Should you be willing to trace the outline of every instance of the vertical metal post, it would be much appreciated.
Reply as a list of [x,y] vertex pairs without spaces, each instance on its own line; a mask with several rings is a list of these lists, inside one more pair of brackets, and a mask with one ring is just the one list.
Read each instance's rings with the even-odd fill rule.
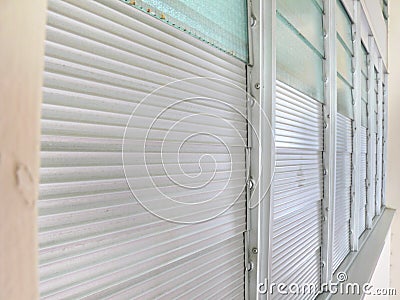
[[378,92],[377,123],[376,121],[377,129],[376,128],[377,136],[377,141],[376,145],[377,149],[376,150],[377,162],[376,191],[376,214],[380,216],[382,203],[381,192],[381,188],[382,166],[382,121],[383,117],[382,114],[383,106],[382,108],[383,100],[383,62],[382,58],[379,58],[378,67],[379,76],[378,81]]
[[383,154],[382,158],[383,160],[382,181],[382,207],[386,206],[386,189],[387,159],[387,147],[388,125],[388,74],[386,71],[384,75],[384,80],[385,88],[383,91],[383,122],[383,127],[384,129],[382,135],[383,133],[382,140]]
[[373,168],[374,162],[374,142],[373,137],[375,125],[374,122],[374,102],[376,101],[375,88],[376,81],[375,80],[374,63],[372,57],[372,51],[375,51],[374,42],[373,36],[369,36],[369,49],[370,53],[368,55],[368,78],[369,76],[368,85],[368,108],[367,106],[368,114],[368,149],[367,162],[368,166],[367,175],[367,179],[368,193],[367,198],[368,202],[367,207],[367,220],[366,225],[367,229],[372,229],[372,222],[375,215],[375,203],[374,196],[375,176]]
[[246,68],[247,74],[247,92],[248,92],[246,105],[247,107],[246,115],[247,121],[247,137],[246,160],[246,201],[247,199],[246,208],[246,232],[244,233],[245,255],[245,291],[244,300],[250,300],[250,289],[256,289],[255,276],[251,276],[257,271],[254,268],[254,257],[251,257],[251,250],[255,245],[258,228],[253,224],[257,224],[257,215],[251,210],[251,198],[252,190],[248,184],[252,177],[251,153],[252,149],[252,137],[253,133],[252,124],[252,108],[254,100],[251,95],[252,89],[250,88],[251,84],[251,71],[254,64],[253,32],[254,28],[252,12],[252,1],[248,0],[247,3],[248,31],[248,63]]
[[256,183],[252,191],[249,203],[252,208],[250,212],[249,239],[249,260],[248,289],[247,298],[252,299],[268,299],[268,293],[260,293],[258,289],[265,289],[264,284],[270,283],[271,257],[270,249],[271,242],[270,237],[271,219],[271,200],[272,188],[270,184],[273,175],[275,156],[273,131],[275,104],[276,60],[275,38],[276,0],[249,0],[251,24],[251,58],[252,65],[248,67],[248,91],[255,101],[252,107],[252,131],[253,146],[251,150],[251,176],[255,179]]
[[336,54],[336,19],[335,15],[336,9],[336,0],[324,0],[324,13],[323,17],[324,29],[325,61],[324,63],[325,95],[324,116],[326,127],[324,134],[324,167],[325,171],[324,186],[324,197],[322,207],[322,216],[323,220],[321,257],[322,261],[322,268],[321,277],[322,283],[326,283],[331,280],[333,271],[332,260],[333,255],[334,211],[335,188],[336,182],[336,129],[337,99],[337,77]]
[[361,96],[361,65],[360,61],[361,47],[361,40],[360,1],[354,1],[354,23],[353,27],[354,49],[354,75],[353,79],[354,87],[354,108],[353,137],[353,176],[352,195],[351,218],[351,251],[358,251],[359,221],[359,213],[361,205],[361,176],[360,172],[361,156],[361,107],[362,103]]

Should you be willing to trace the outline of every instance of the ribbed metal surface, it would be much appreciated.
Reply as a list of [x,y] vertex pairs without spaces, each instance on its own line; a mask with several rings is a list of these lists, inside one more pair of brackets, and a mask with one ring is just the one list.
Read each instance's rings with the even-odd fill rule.
[[382,206],[385,206],[386,201],[385,201],[386,179],[386,169],[387,167],[385,158],[386,156],[386,138],[387,140],[386,134],[387,130],[386,126],[386,114],[387,114],[386,110],[387,92],[386,86],[384,83],[382,89],[383,89],[382,108],[382,172],[381,176],[382,180],[381,197],[382,201]]
[[[321,103],[280,82],[277,82],[275,137],[276,145],[276,166],[273,185],[272,247],[272,282],[320,284],[320,257],[321,235],[321,201],[323,197],[323,167],[322,162],[323,140],[323,115]],[[316,295],[296,295],[301,299],[311,299]],[[273,299],[287,299],[283,296],[274,294]]]
[[[379,215],[381,211],[382,203],[381,191],[382,159],[382,110],[383,94],[380,80],[379,78],[377,83],[378,87],[378,95],[375,107],[376,113],[376,153],[375,151],[376,157],[376,169],[375,188],[375,192],[376,210],[377,210],[376,214]],[[382,77],[381,73],[379,77]]]
[[[122,163],[123,135],[131,113],[142,99],[155,89],[178,79],[201,76],[223,79],[244,89],[246,82],[245,67],[243,63],[117,0],[82,1],[78,0],[49,0],[42,115],[41,176],[39,208],[39,227],[40,291],[42,299],[76,299],[85,297],[89,299],[207,299],[242,299],[244,286],[244,257],[243,232],[245,228],[245,166],[244,147],[246,143],[245,92],[216,80],[193,80],[176,88],[159,89],[150,104],[140,111],[138,127],[129,131],[128,153],[124,153],[125,165],[128,171],[137,170],[132,178],[125,179]],[[193,220],[205,219],[224,208],[238,195],[237,202],[222,215],[209,221],[195,224],[180,224],[166,221],[149,213],[136,201],[128,187],[127,181],[137,183],[143,190],[136,191],[144,203],[152,203],[163,212]],[[156,128],[151,131],[149,145],[142,138],[153,112],[162,110],[169,102],[196,96],[200,100],[170,109],[166,118],[159,118]],[[158,189],[182,201],[203,201],[224,187],[226,191],[223,196],[214,199],[201,209],[172,206],[155,196]],[[192,175],[214,171],[214,181],[199,188],[184,190],[171,181],[164,167],[187,183],[197,183],[202,180]],[[199,131],[210,132],[225,142],[224,146],[200,136],[182,147],[177,165],[175,146]],[[142,170],[144,146],[146,150],[147,171],[158,180],[157,186],[147,185],[149,174]],[[218,103],[200,102],[204,98],[228,100],[231,108]],[[196,122],[187,121],[174,126],[187,116],[197,114]],[[160,161],[161,151],[166,155]]]
[[365,231],[366,227],[366,218],[367,196],[368,195],[367,188],[368,190],[367,183],[367,157],[368,149],[367,128],[361,125],[361,151],[360,174],[361,185],[360,196],[359,219],[359,237]]
[[336,190],[334,226],[333,253],[333,269],[336,270],[350,251],[350,228],[351,206],[352,165],[353,138],[352,131],[352,120],[339,113],[337,115],[337,134],[336,183]]
[[374,219],[377,214],[377,190],[376,188],[378,171],[377,170],[377,162],[378,158],[377,156],[378,134],[377,132],[378,128],[378,116],[377,118],[378,110],[379,95],[378,88],[378,82],[379,84],[378,75],[378,71],[374,67],[375,81],[374,88],[375,96],[372,113],[370,117],[371,119],[372,126],[369,131],[370,133],[370,138],[371,152],[372,158],[371,160],[372,176],[370,179],[370,186],[372,199],[368,200],[374,204],[370,207],[372,208],[371,214]]

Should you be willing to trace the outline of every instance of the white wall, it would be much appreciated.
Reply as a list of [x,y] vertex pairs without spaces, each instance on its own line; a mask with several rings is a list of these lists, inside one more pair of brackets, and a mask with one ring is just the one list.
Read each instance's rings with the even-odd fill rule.
[[[400,292],[400,217],[399,213],[400,207],[400,0],[391,0],[389,3],[389,85],[389,99],[388,103],[389,107],[388,146],[388,162],[387,191],[386,195],[387,199],[387,205],[398,210],[396,213],[392,228],[392,242],[391,265],[391,281],[390,285],[395,288]],[[400,294],[397,298],[400,299]]]
[[[383,16],[380,0],[361,0],[361,3],[366,13],[369,22],[371,26],[371,29],[384,62],[387,67],[388,64],[388,51],[387,28],[385,20]],[[392,0],[388,2],[397,2],[400,0]]]

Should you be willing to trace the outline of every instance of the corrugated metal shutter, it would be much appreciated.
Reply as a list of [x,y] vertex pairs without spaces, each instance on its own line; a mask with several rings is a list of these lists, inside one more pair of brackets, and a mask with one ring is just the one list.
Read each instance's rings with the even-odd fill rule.
[[361,127],[360,133],[361,139],[360,148],[361,146],[360,164],[359,168],[360,176],[358,177],[360,181],[360,198],[358,225],[358,237],[361,237],[366,228],[367,222],[368,193],[368,154],[369,148],[368,143],[369,121],[368,123],[369,111],[368,103],[369,99],[369,83],[368,64],[369,56],[366,48],[362,42],[360,54],[361,72]]
[[372,177],[370,181],[370,187],[372,190],[372,199],[369,200],[373,203],[372,208],[372,215],[374,219],[377,212],[377,191],[376,187],[377,181],[377,159],[378,161],[377,152],[378,136],[377,132],[378,126],[377,128],[378,122],[377,113],[379,97],[378,89],[378,85],[379,81],[378,78],[379,74],[377,69],[374,66],[374,85],[375,99],[372,99],[372,104],[373,110],[371,111],[372,127],[370,130],[371,146],[372,158],[372,162],[371,166],[372,170]]
[[337,36],[336,40],[337,62],[337,107],[336,142],[336,181],[334,205],[334,214],[333,255],[332,262],[334,272],[338,268],[350,251],[351,213],[352,181],[353,177],[352,166],[353,139],[354,97],[353,93],[354,83],[354,79],[352,70],[354,63],[353,61],[354,49],[351,19],[342,3],[337,0],[336,11],[336,24]]
[[376,101],[375,109],[376,121],[376,153],[375,151],[376,159],[376,169],[375,188],[376,214],[379,215],[381,211],[382,202],[381,193],[381,185],[382,163],[382,142],[381,138],[382,132],[382,110],[381,112],[382,106],[382,99],[383,93],[380,92],[379,89],[382,88],[379,78],[382,75],[378,75],[377,82],[377,93],[378,95]]
[[[323,104],[311,98],[281,82],[277,82],[275,137],[276,143],[276,166],[273,185],[274,194],[272,198],[273,204],[272,237],[272,282],[278,283],[282,282],[302,284],[306,283],[320,285],[320,254],[322,225],[321,220],[321,209],[323,194],[323,166],[322,162],[323,146]],[[310,299],[316,296],[308,294],[308,298],[301,295],[300,299]],[[280,298],[278,294],[274,298]]]
[[387,130],[386,125],[386,107],[387,91],[386,86],[384,83],[382,89],[383,89],[382,108],[382,176],[382,185],[381,192],[382,206],[385,206],[385,196],[386,184],[386,180],[385,176],[387,167],[385,159],[386,155],[385,156],[386,150],[386,134]]
[[339,113],[337,115],[337,136],[336,181],[336,196],[335,207],[334,230],[333,257],[333,269],[336,270],[350,251],[350,228],[351,206],[352,165],[353,138],[352,129],[352,120]]
[[[245,183],[246,105],[246,75],[245,64],[117,0],[82,1],[78,0],[50,0],[49,4],[42,116],[42,158],[39,209],[39,224],[40,292],[43,299],[75,299],[85,297],[92,299],[164,298],[209,299],[242,299],[244,291],[244,254],[243,235],[246,219],[244,187]],[[162,198],[150,197],[157,192],[156,187],[148,187],[140,200],[145,203],[159,201],[161,215],[163,207],[175,211],[176,216],[196,221],[212,216],[233,204],[224,214],[209,221],[195,224],[168,222],[149,213],[133,198],[124,175],[121,152],[125,127],[133,110],[142,99],[157,88],[176,80],[197,76],[218,78],[193,80],[176,86],[159,90],[140,117],[144,125],[158,112],[174,101],[194,97],[199,100],[176,107],[160,118],[149,145],[142,139],[144,130],[135,127],[128,141],[128,168],[141,170],[145,145],[149,170],[164,184],[160,188],[170,196],[189,201],[207,200],[210,195],[222,189],[220,184],[227,183],[226,193],[198,209],[196,205],[185,209],[167,206]],[[163,169],[164,165],[178,172],[190,183],[198,183],[195,177],[203,168],[208,172],[212,169],[216,181],[196,189],[182,191],[182,186],[172,184]],[[174,140],[196,135],[200,131],[209,132],[224,141],[224,146],[203,136],[186,143],[179,154],[180,163],[177,164]],[[197,122],[185,121],[175,128],[177,121],[194,114]],[[160,160],[161,144],[166,144],[166,161]],[[134,180],[148,180],[146,173],[138,173]],[[220,104],[217,100],[226,101],[231,107]],[[232,83],[243,89],[234,88]]]
[[361,155],[360,170],[361,190],[360,197],[359,222],[359,237],[365,231],[366,227],[367,197],[368,193],[367,180],[367,157],[368,149],[367,128],[361,125]]

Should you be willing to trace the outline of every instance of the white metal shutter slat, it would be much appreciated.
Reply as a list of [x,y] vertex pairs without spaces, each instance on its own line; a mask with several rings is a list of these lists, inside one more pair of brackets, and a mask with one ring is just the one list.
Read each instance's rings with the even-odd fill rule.
[[383,88],[382,109],[382,159],[382,172],[381,177],[382,187],[381,192],[382,206],[385,206],[385,198],[386,184],[386,180],[385,176],[387,167],[385,158],[386,156],[386,133],[387,129],[386,128],[386,111],[387,91],[386,86],[387,85],[383,84]]
[[[320,257],[321,235],[321,201],[323,197],[323,167],[322,162],[323,140],[323,119],[322,104],[315,100],[278,81],[277,85],[276,106],[276,129],[275,133],[276,153],[276,165],[273,184],[272,249],[272,282],[291,282],[320,284]],[[279,295],[273,294],[274,299],[278,299]],[[309,295],[310,299],[316,295]]]
[[[62,1],[50,0],[49,5],[43,97],[42,122],[41,178],[39,208],[39,226],[40,290],[42,298],[131,298],[138,295],[148,299],[164,294],[176,298],[210,297],[240,299],[244,292],[244,257],[243,234],[246,220],[244,186],[245,182],[246,96],[246,71],[243,63],[117,0],[82,1],[70,0]],[[150,214],[132,197],[122,166],[122,138],[131,113],[138,103],[153,90],[171,82],[190,77],[211,77],[219,80],[195,80],[183,82],[178,86],[169,86],[155,93],[153,101],[141,110],[138,118],[144,126],[126,130],[132,140],[126,142],[128,149],[126,170],[137,173],[129,181],[140,186],[134,196],[145,197],[163,213],[173,216],[197,219],[206,218],[232,205],[232,199],[240,195],[236,203],[224,214],[210,221],[192,225],[185,225],[165,221]],[[149,162],[148,170],[157,181],[160,191],[174,195],[174,199],[193,202],[208,199],[222,188],[225,192],[211,203],[190,210],[165,202],[148,182],[146,174],[142,169],[145,126],[153,116],[151,112],[193,95],[200,98],[168,110],[146,141],[146,158]],[[197,184],[215,171],[213,183],[197,190],[179,190],[167,177],[159,160],[161,149],[165,152],[163,158],[170,174],[184,183]],[[186,145],[180,154],[180,166],[176,164],[176,150],[181,139],[200,131],[211,132],[224,140],[230,151],[216,142],[200,136],[195,141]],[[202,174],[196,179],[186,177],[198,174],[199,158],[205,153],[212,155],[216,164],[211,161],[201,162]],[[203,114],[202,117],[173,126],[178,121],[190,114]],[[166,148],[162,148],[164,135],[173,127],[173,134]],[[205,103],[202,98],[222,99],[232,105],[231,109],[217,101]],[[213,115],[227,121],[224,127]],[[182,174],[181,166],[187,174]]]
[[370,136],[369,135],[370,140],[371,150],[371,158],[372,177],[369,179],[372,199],[370,199],[370,203],[372,203],[371,208],[371,212],[372,218],[376,218],[375,217],[377,213],[376,206],[377,197],[376,196],[376,189],[377,167],[377,146],[378,142],[377,137],[377,108],[379,95],[378,92],[378,71],[374,68],[375,76],[375,83],[374,87],[375,97],[375,104],[373,104],[373,109],[370,117],[371,119],[372,126],[369,130]]
[[368,195],[367,178],[367,171],[368,147],[367,128],[361,125],[361,151],[360,174],[361,185],[360,196],[359,220],[359,237],[365,231],[366,227],[367,195]]
[[[382,114],[383,92],[383,87],[380,83],[380,81],[378,81],[378,95],[375,110],[376,108],[376,132],[377,136],[376,143],[376,180],[375,185],[376,185],[375,189],[376,209],[378,210],[377,214],[380,214],[382,205],[381,188],[382,190],[382,177],[381,179],[382,173]],[[382,75],[380,73],[380,78]]]
[[336,270],[350,251],[350,229],[351,207],[351,196],[352,174],[352,155],[353,149],[352,120],[339,113],[337,115],[337,122],[336,175],[336,190],[334,226],[333,257],[333,269]]

